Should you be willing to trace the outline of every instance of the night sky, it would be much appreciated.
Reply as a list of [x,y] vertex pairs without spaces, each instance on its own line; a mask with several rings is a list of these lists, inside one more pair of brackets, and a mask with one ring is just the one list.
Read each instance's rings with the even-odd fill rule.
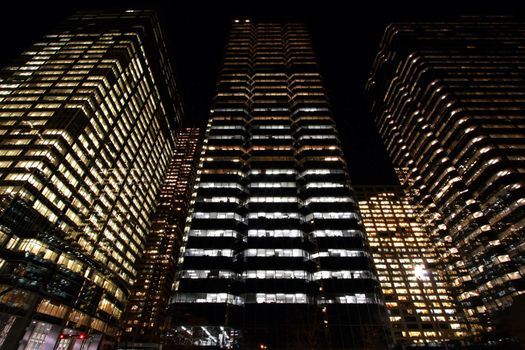
[[149,1],[72,1],[67,2],[13,1],[0,4],[0,66],[5,65],[77,9],[148,8],[157,8],[164,20],[175,68],[177,80],[182,97],[188,124],[197,126],[204,125],[207,119],[231,19],[236,16],[249,17],[257,21],[301,21],[309,24],[313,42],[343,144],[353,184],[394,184],[395,179],[387,156],[368,111],[368,102],[363,91],[385,27],[391,22],[404,21],[438,20],[457,17],[461,15],[519,15],[523,18],[525,1],[468,1],[464,0],[428,1],[394,1],[382,2],[362,0],[358,1],[344,0],[292,1],[281,0],[251,1],[202,1],[194,0],[157,2]]

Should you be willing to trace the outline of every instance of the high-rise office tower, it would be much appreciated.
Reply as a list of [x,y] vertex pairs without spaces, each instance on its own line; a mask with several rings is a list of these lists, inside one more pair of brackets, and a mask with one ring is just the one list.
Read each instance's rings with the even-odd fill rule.
[[401,349],[410,348],[452,346],[467,342],[476,331],[477,324],[469,324],[473,321],[465,317],[462,310],[458,310],[455,298],[455,290],[449,280],[449,272],[441,269],[440,249],[434,245],[423,221],[419,207],[412,203],[412,198],[399,186],[355,186],[355,195],[363,221],[371,253],[373,257],[390,320],[392,333],[396,346]]
[[166,176],[158,196],[156,210],[151,222],[151,227],[147,238],[143,256],[139,265],[137,278],[131,292],[123,319],[124,333],[120,340],[120,347],[125,348],[134,348],[135,344],[140,343],[141,349],[152,348],[158,348],[163,333],[167,307],[175,275],[175,270],[192,192],[200,153],[201,135],[199,128],[183,128],[177,135],[176,144]]
[[83,348],[97,348],[101,337],[111,338],[116,332],[136,272],[136,264],[144,248],[150,215],[155,208],[155,199],[174,148],[175,134],[181,120],[181,112],[163,37],[156,15],[149,11],[124,11],[109,13],[88,12],[75,14],[61,27],[35,44],[20,56],[19,60],[0,71],[0,312],[0,349],[15,349],[21,338],[21,348],[69,349],[82,343]]
[[449,266],[460,272],[454,283],[461,291],[459,298],[468,313],[479,313],[487,321],[483,323],[490,332],[525,290],[524,257],[525,189],[524,185],[525,131],[524,95],[525,85],[522,76],[525,72],[525,25],[508,18],[479,18],[473,17],[451,22],[393,24],[387,28],[367,87],[373,102],[372,109],[378,127],[394,166],[407,174],[407,181],[423,205],[436,213],[438,219],[443,221],[441,242],[450,244]]
[[180,272],[172,302],[172,324],[167,338],[175,348],[212,347],[216,348],[303,349],[356,349],[383,343],[385,339],[384,309],[371,259],[363,234],[360,217],[357,213],[337,133],[306,28],[300,24],[256,23],[243,19],[234,21],[228,43],[204,142],[192,210],[186,229],[180,261]]

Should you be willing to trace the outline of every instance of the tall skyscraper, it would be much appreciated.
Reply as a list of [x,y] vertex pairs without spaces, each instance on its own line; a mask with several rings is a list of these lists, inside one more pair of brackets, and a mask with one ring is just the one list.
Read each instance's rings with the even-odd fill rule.
[[484,318],[487,331],[492,331],[520,295],[525,291],[524,258],[525,189],[524,185],[525,133],[524,93],[525,25],[508,18],[481,18],[471,17],[453,22],[392,24],[387,28],[368,83],[368,91],[372,99],[372,110],[381,135],[395,167],[407,174],[407,180],[420,202],[444,222],[440,229],[442,242],[450,244],[448,264],[460,273],[453,283],[461,290],[460,301],[469,314],[479,313]]
[[176,145],[169,167],[158,197],[156,210],[152,219],[150,231],[147,238],[143,256],[139,265],[137,278],[131,292],[123,319],[124,332],[120,341],[120,348],[131,348],[140,343],[141,349],[152,348],[159,348],[164,328],[167,307],[175,277],[177,259],[181,245],[186,218],[188,211],[200,153],[201,140],[201,133],[199,128],[184,128],[177,134]]
[[458,309],[455,296],[455,289],[450,283],[450,272],[441,268],[440,248],[433,244],[431,233],[427,231],[419,207],[413,204],[412,199],[400,186],[355,186],[355,196],[357,200],[387,308],[396,347],[400,349],[410,348],[455,346],[471,342],[479,327],[475,321],[464,316],[463,310]]
[[156,15],[150,11],[123,11],[119,12],[88,12],[75,14],[59,29],[42,39],[21,55],[17,62],[4,68],[0,73],[0,310],[0,349],[16,349],[19,341],[22,348],[71,349],[71,346],[95,349],[104,335],[109,339],[117,333],[120,318],[136,272],[136,264],[144,248],[150,215],[154,209],[156,197],[175,145],[175,135],[182,115],[162,33]]
[[247,19],[237,19],[233,23],[206,133],[193,203],[179,263],[180,273],[172,300],[172,324],[167,338],[173,348],[308,349],[355,349],[376,346],[384,348],[386,330],[383,326],[384,308],[370,254],[364,239],[360,217],[357,213],[339,140],[306,28],[301,24],[254,23]]

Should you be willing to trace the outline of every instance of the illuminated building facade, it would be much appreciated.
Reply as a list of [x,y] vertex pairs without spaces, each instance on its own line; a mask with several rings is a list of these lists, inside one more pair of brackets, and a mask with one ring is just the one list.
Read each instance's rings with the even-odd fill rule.
[[23,349],[69,349],[73,348],[93,349],[116,334],[125,303],[137,272],[136,265],[144,247],[150,217],[155,207],[155,201],[175,145],[175,134],[182,116],[162,34],[155,13],[148,11],[124,11],[120,12],[83,12],[70,17],[62,27],[35,44],[15,63],[4,68],[0,73],[0,335],[0,349],[16,349],[18,342]]
[[513,302],[525,289],[524,258],[525,189],[524,185],[525,131],[523,68],[522,62],[525,57],[525,25],[508,18],[477,18],[473,17],[454,22],[392,24],[386,31],[367,86],[372,102],[372,110],[381,135],[395,167],[407,174],[405,180],[420,203],[442,223],[436,232],[441,234],[440,241],[450,245],[447,262],[450,268],[459,272],[453,283],[460,291],[459,299],[463,308],[471,315],[480,314],[487,331],[492,331],[500,318],[508,314]]
[[143,256],[139,265],[137,278],[131,292],[123,318],[124,326],[124,334],[120,341],[120,347],[129,349],[134,348],[134,344],[140,343],[142,348],[158,348],[163,331],[166,314],[166,309],[174,280],[177,260],[182,240],[183,233],[192,193],[200,151],[201,135],[199,128],[183,128],[177,135],[176,144],[171,161],[157,200],[157,206],[147,238]]
[[406,195],[400,186],[354,186],[356,198],[360,211],[388,312],[394,339],[397,348],[441,347],[464,342],[471,333],[462,312],[457,310],[453,289],[449,282],[448,271],[441,270],[439,251],[432,242],[430,235],[420,217],[419,209],[412,204],[410,196]]
[[306,28],[301,24],[254,23],[244,19],[234,21],[217,87],[217,91],[206,132],[193,202],[181,252],[179,276],[171,303],[172,317],[168,338],[173,348],[308,349],[357,349],[378,344],[383,349],[387,331],[382,322],[385,316],[377,279],[372,269],[372,260],[364,239],[360,217],[357,213],[339,140]]

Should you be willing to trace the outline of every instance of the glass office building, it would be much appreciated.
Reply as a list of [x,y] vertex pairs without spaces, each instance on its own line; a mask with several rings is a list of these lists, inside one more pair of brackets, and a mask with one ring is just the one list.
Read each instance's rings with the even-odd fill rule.
[[308,348],[355,349],[384,345],[387,335],[383,322],[384,306],[363,233],[361,218],[357,212],[338,136],[306,27],[301,24],[254,23],[247,18],[233,21],[204,142],[192,205],[179,261],[179,275],[171,302],[172,318],[167,339],[173,348],[248,349],[304,349]]
[[432,233],[428,231],[423,214],[418,206],[413,204],[412,198],[399,186],[354,186],[356,198],[363,221],[371,253],[373,257],[390,320],[392,333],[397,348],[436,348],[455,347],[471,342],[474,334],[478,331],[479,326],[470,319],[457,307],[455,289],[450,282],[453,271],[442,269],[442,255],[444,248],[434,245]]
[[166,318],[166,309],[171,293],[171,289],[174,282],[176,264],[181,244],[195,178],[197,165],[200,153],[201,133],[199,128],[182,128],[177,135],[176,144],[164,181],[157,199],[157,205],[155,213],[151,221],[151,225],[139,267],[136,280],[127,303],[123,319],[124,333],[119,342],[119,347],[125,349],[132,349],[139,345],[142,350],[148,348],[155,349],[159,348]]
[[525,174],[525,123],[524,104],[525,86],[523,82],[525,51],[525,25],[504,17],[484,18],[470,17],[451,22],[392,24],[387,28],[369,80],[367,88],[372,100],[372,112],[394,166],[404,172],[413,192],[428,212],[433,212],[442,223],[438,230],[440,242],[450,244],[447,260],[449,268],[459,272],[452,284],[459,289],[461,306],[471,315],[481,315],[486,332],[490,332],[506,323],[504,318],[510,314],[513,304],[525,290],[524,270]]
[[155,201],[175,145],[175,137],[182,115],[162,33],[156,16],[152,11],[127,11],[118,12],[83,12],[72,16],[63,25],[21,54],[17,61],[1,70],[0,77],[0,349],[24,348],[69,349],[73,346],[94,349],[117,333],[119,322],[137,270],[137,262],[145,245],[150,217],[155,207]]

